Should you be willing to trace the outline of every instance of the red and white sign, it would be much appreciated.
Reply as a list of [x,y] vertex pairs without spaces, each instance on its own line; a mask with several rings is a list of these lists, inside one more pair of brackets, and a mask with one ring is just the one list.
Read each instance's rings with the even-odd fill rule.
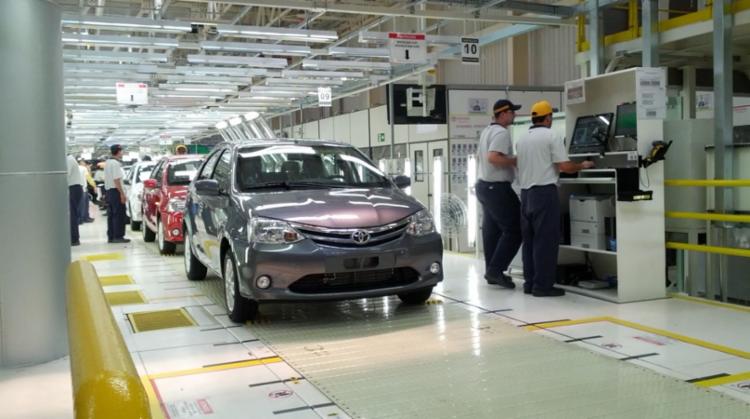
[[388,35],[390,54],[390,62],[397,64],[427,64],[427,47],[425,34],[421,33],[402,33],[390,32]]
[[118,104],[127,105],[148,105],[148,85],[144,83],[130,83],[116,82],[116,98]]

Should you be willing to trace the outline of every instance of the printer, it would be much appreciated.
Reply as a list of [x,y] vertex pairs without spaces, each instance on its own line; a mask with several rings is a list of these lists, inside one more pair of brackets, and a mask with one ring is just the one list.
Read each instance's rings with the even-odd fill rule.
[[594,194],[572,194],[569,199],[571,245],[581,248],[607,250],[608,238],[614,238],[615,218],[615,206],[614,195]]

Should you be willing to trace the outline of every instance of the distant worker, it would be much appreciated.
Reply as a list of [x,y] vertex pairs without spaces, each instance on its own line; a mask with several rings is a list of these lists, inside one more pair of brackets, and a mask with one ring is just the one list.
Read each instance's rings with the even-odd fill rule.
[[108,243],[127,243],[131,241],[124,237],[126,220],[125,208],[126,198],[123,187],[124,173],[122,167],[121,160],[123,152],[121,145],[113,145],[110,147],[111,157],[106,161],[104,169],[104,184],[106,193],[108,225],[107,231]]
[[557,188],[560,172],[573,173],[593,167],[593,162],[587,161],[576,163],[569,160],[564,141],[551,130],[554,109],[548,101],[540,101],[533,105],[531,111],[533,125],[516,143],[518,174],[521,191],[521,223],[523,238],[523,268],[525,280],[524,292],[539,297],[551,297],[565,295],[565,290],[554,287],[557,274],[557,261],[560,238],[560,201]]
[[178,155],[182,155],[187,154],[187,146],[182,144],[181,144],[176,147],[176,154]]
[[83,191],[82,183],[83,179],[76,160],[72,155],[68,155],[66,159],[67,165],[67,180],[69,196],[69,214],[71,241],[71,246],[76,246],[80,245],[79,225],[79,212]]
[[90,194],[89,196],[88,187],[92,187],[95,191],[96,186],[90,174],[86,161],[82,157],[79,161],[79,168],[82,178],[82,184],[83,192],[79,210],[79,224],[94,222],[94,219],[90,217],[89,210]]
[[483,130],[480,136],[478,151],[478,180],[476,184],[476,195],[483,208],[482,235],[485,263],[485,278],[488,283],[511,289],[515,288],[513,280],[504,273],[521,246],[520,205],[518,197],[512,186],[515,176],[516,159],[513,155],[513,147],[510,134],[507,128],[513,123],[516,111],[522,107],[502,98],[493,105],[493,122]]

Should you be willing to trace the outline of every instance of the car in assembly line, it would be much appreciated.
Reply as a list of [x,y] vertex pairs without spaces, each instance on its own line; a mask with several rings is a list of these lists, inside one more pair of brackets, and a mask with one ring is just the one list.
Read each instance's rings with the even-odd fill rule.
[[143,161],[135,164],[129,173],[124,179],[123,185],[127,199],[126,208],[126,215],[130,218],[131,231],[137,231],[141,228],[142,216],[143,181],[148,179],[154,167],[154,163],[149,161]]
[[183,214],[188,187],[202,161],[202,156],[193,155],[165,156],[155,166],[148,179],[143,182],[143,192],[142,203],[143,239],[147,242],[153,242],[156,238],[160,254],[175,254],[177,244],[183,243]]
[[223,277],[226,306],[231,320],[239,322],[255,317],[260,303],[339,300],[396,295],[405,303],[422,303],[430,297],[433,287],[443,279],[442,242],[431,215],[419,202],[401,190],[411,184],[407,176],[387,177],[364,155],[352,146],[332,142],[291,140],[254,141],[220,144],[207,158],[190,186],[186,204],[184,261],[187,277],[192,280],[203,280],[209,269]]

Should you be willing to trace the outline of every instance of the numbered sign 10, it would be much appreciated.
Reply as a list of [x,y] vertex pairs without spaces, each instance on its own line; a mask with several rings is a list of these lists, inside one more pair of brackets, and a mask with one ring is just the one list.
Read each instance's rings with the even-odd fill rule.
[[480,53],[479,40],[476,38],[461,38],[461,53],[462,63],[473,64],[480,64]]

